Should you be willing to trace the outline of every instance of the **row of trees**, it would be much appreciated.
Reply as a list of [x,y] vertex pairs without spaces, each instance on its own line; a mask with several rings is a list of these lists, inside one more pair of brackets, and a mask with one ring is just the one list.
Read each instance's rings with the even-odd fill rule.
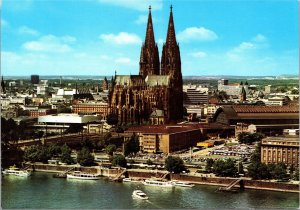
[[234,160],[230,158],[225,160],[218,160],[214,161],[213,159],[209,158],[208,160],[207,158],[206,168],[205,168],[207,172],[212,173],[213,173],[217,176],[234,177],[238,175],[238,173],[244,173],[242,164],[239,165],[239,171]]
[[[70,147],[65,144],[63,146],[55,145],[57,144],[53,144],[49,146],[37,145],[31,146],[26,148],[24,154],[24,160],[32,162],[39,162],[48,163],[48,160],[52,158],[57,158],[62,162],[67,164],[71,164],[75,163],[75,161],[71,156],[72,151]],[[83,147],[77,154],[77,158],[76,162],[83,166],[90,166],[95,165],[94,161],[94,157],[90,152],[90,151],[87,147]]]
[[71,164],[75,162],[71,156],[71,149],[65,144],[61,146],[54,144],[49,145],[51,146],[38,145],[34,145],[26,148],[24,154],[24,159],[25,161],[36,162],[40,162],[47,163],[49,159],[53,158],[54,157],[59,157],[60,161],[69,164]]

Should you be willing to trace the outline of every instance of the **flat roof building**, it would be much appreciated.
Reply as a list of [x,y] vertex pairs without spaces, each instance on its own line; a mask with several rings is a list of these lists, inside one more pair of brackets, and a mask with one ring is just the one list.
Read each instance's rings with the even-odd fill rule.
[[94,115],[85,115],[73,114],[69,114],[63,113],[65,114],[59,114],[40,116],[38,118],[38,122],[41,123],[46,123],[65,124],[78,123],[83,124],[92,122],[96,122],[101,120],[98,116]]

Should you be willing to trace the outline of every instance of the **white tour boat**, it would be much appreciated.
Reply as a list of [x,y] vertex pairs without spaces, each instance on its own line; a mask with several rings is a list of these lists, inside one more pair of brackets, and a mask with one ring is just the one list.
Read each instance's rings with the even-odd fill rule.
[[143,183],[144,185],[149,186],[167,187],[174,187],[175,185],[175,183],[171,181],[167,181],[159,179],[146,179]]
[[74,171],[73,173],[67,174],[67,178],[71,179],[75,179],[90,180],[96,180],[100,179],[100,176],[96,174],[93,174],[83,173],[80,171]]
[[187,182],[177,181],[173,182],[175,183],[175,186],[186,187],[194,187],[195,185],[191,183]]
[[139,182],[137,183],[142,182],[142,180],[135,178],[123,178],[123,180],[121,181],[126,182]]
[[134,190],[132,196],[134,198],[142,199],[143,200],[147,200],[148,198],[148,197],[143,191],[139,190]]
[[17,176],[26,177],[31,175],[31,172],[27,170],[21,170],[18,168],[14,166],[10,166],[12,167],[9,167],[9,169],[4,170],[2,173],[6,175],[12,175]]

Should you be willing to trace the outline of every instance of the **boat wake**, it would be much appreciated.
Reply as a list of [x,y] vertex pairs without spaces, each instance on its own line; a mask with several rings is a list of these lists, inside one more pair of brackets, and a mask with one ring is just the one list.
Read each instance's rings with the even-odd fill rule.
[[145,200],[145,202],[147,202],[155,207],[159,209],[164,209],[164,208],[158,205],[157,205],[154,203],[148,200]]

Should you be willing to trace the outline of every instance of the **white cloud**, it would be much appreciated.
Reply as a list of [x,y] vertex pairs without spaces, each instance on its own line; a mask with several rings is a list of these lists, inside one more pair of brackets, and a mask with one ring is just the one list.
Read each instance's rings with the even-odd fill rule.
[[73,41],[77,40],[73,37],[69,36],[59,37],[57,37],[53,35],[48,35],[40,37],[37,41],[33,41],[27,42],[23,44],[23,48],[30,51],[43,52],[53,52],[62,53],[71,51],[72,49],[67,43],[71,42],[69,41]]
[[210,41],[214,40],[218,38],[217,34],[215,32],[210,30],[203,27],[190,27],[178,33],[177,38],[180,41],[191,41],[189,40],[198,41]]
[[242,42],[239,46],[233,49],[235,52],[241,52],[247,50],[255,49],[256,47],[257,46],[253,43],[249,42]]
[[22,26],[18,28],[18,32],[21,34],[26,34],[35,36],[39,35],[39,32],[33,29],[26,26]]
[[203,58],[207,56],[208,55],[204,52],[200,51],[196,52],[189,54],[196,58]]
[[259,34],[255,36],[252,40],[256,42],[263,42],[267,40],[267,38],[261,34]]
[[131,63],[131,60],[129,58],[125,57],[120,57],[116,59],[115,58],[115,62],[121,64],[127,64]]
[[105,42],[116,44],[140,44],[142,42],[141,38],[137,35],[136,34],[132,34],[124,32],[120,32],[120,33],[116,35],[114,34],[102,34],[98,37],[101,39]]
[[147,11],[150,5],[153,10],[158,10],[162,9],[163,0],[98,0],[99,3],[108,4],[115,6],[118,6],[136,10],[141,11]]

